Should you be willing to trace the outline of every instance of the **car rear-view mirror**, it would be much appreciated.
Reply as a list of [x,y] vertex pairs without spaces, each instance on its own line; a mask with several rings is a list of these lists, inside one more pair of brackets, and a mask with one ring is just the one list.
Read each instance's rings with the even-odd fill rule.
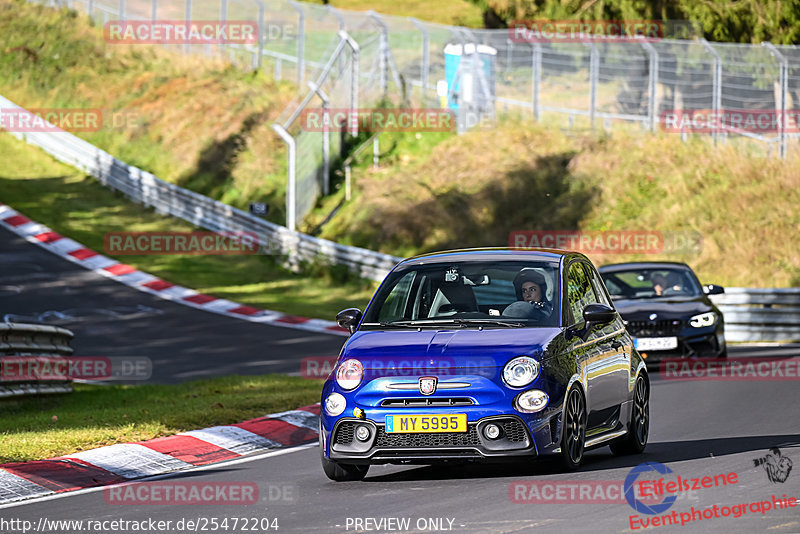
[[706,295],[716,295],[724,293],[724,288],[721,286],[713,284],[708,284],[703,286],[703,290]]
[[348,330],[350,334],[353,334],[362,316],[362,311],[354,307],[340,311],[335,318],[339,326]]

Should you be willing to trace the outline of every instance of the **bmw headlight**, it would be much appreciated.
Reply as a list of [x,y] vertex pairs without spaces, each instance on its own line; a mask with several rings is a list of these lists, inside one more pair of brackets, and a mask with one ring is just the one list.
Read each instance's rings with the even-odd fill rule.
[[535,380],[539,373],[539,365],[535,359],[525,356],[520,356],[509,361],[505,366],[503,370],[503,379],[510,387],[522,387],[527,385]]
[[708,313],[699,314],[694,316],[690,318],[689,323],[692,327],[700,328],[703,327],[711,326],[716,323],[717,317],[716,313],[712,312],[706,312]]
[[346,404],[346,400],[344,396],[338,393],[333,392],[327,397],[325,401],[325,410],[327,414],[334,417],[340,415],[345,410]]
[[338,368],[336,374],[336,383],[342,388],[346,390],[351,390],[356,388],[360,383],[363,377],[363,366],[360,361],[352,358],[341,363]]

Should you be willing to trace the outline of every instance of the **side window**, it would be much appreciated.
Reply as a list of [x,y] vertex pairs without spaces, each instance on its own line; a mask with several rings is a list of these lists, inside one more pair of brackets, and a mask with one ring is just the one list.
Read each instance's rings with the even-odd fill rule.
[[594,289],[596,294],[598,298],[598,302],[609,306],[613,308],[613,305],[610,300],[604,287],[603,281],[597,271],[589,266],[584,266],[587,270],[591,272],[593,280]]
[[568,323],[571,325],[581,321],[584,307],[589,304],[598,302],[595,292],[592,286],[591,276],[580,262],[575,262],[569,267],[568,276],[567,292],[568,304]]
[[379,321],[390,321],[404,318],[405,312],[410,294],[413,281],[417,272],[411,271],[400,279],[386,299],[381,307],[378,317]]

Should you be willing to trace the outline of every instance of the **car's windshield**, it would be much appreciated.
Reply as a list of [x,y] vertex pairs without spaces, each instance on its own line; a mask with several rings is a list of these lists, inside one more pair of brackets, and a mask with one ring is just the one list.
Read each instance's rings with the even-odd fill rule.
[[509,261],[480,263],[456,262],[413,266],[393,272],[385,282],[366,311],[362,327],[368,328],[405,327],[469,327],[500,328],[530,326],[556,326],[558,322],[559,287],[558,280],[558,264],[554,262],[531,262]]
[[696,296],[701,294],[701,289],[691,271],[684,269],[666,267],[668,268],[636,269],[600,273],[612,298],[619,299],[658,298],[676,296]]

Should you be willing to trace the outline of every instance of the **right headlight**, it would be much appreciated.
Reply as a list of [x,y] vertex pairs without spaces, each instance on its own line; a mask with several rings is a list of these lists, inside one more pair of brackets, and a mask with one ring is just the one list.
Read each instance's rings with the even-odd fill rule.
[[328,415],[334,417],[340,415],[345,410],[346,406],[346,400],[343,395],[335,392],[329,395],[326,399],[325,404],[325,410]]
[[359,360],[355,359],[349,359],[342,362],[339,366],[336,372],[336,382],[342,389],[349,390],[355,389],[360,383],[363,377],[363,366]]
[[510,387],[522,387],[528,385],[536,379],[539,373],[539,365],[535,359],[525,356],[520,356],[509,361],[505,366],[503,370],[503,379]]

